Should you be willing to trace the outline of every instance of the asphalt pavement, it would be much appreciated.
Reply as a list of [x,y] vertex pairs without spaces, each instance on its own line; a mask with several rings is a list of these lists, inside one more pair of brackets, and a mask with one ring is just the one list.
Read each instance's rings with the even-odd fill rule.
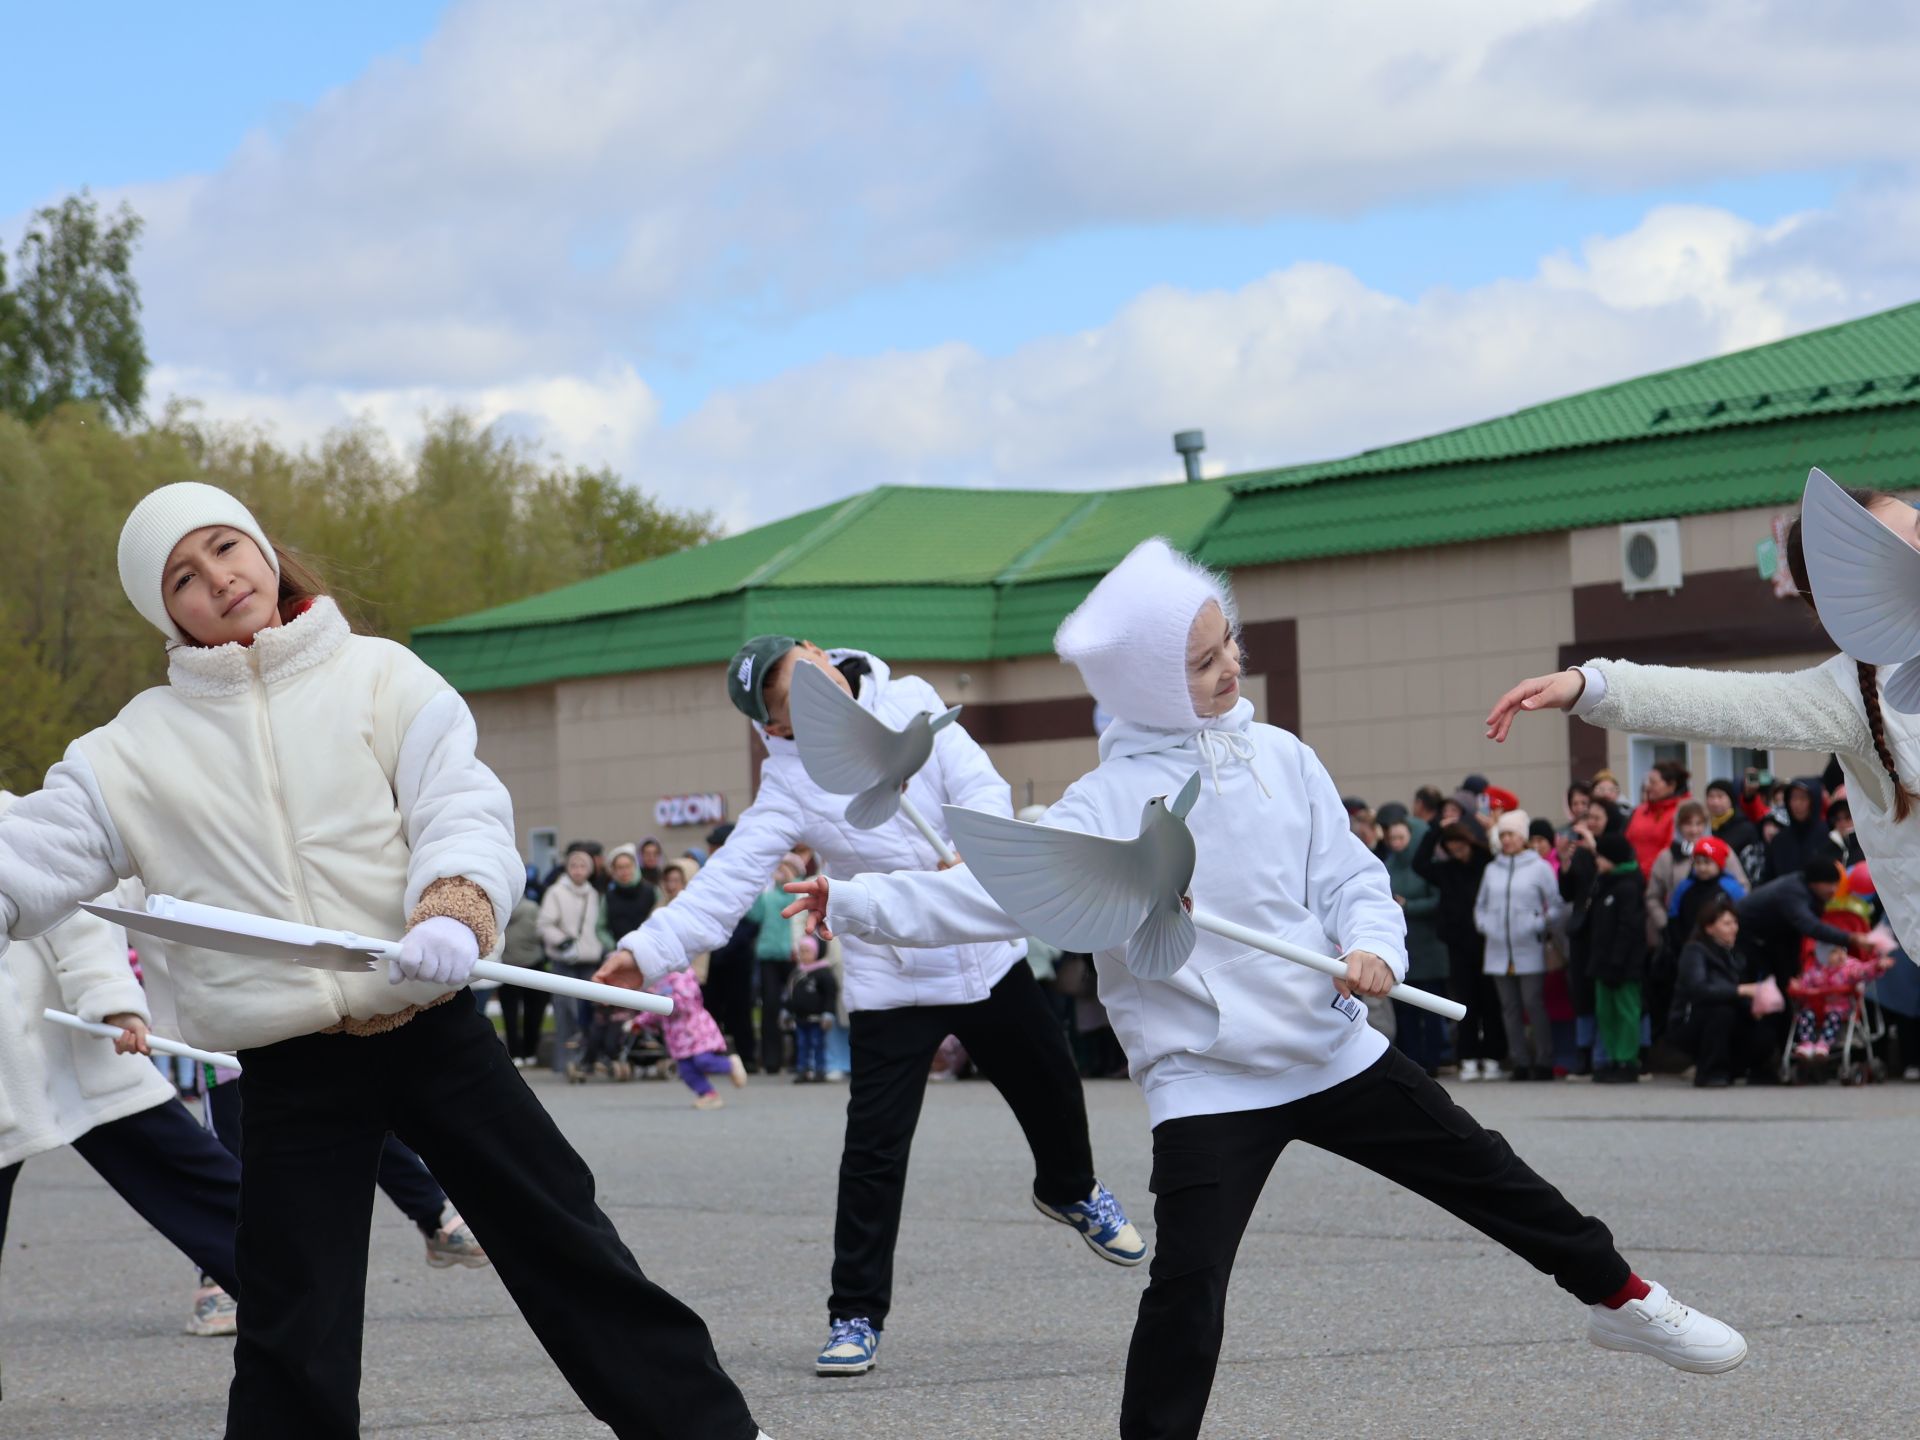
[[[1606,1088],[1569,1084],[1458,1086],[1458,1096],[1579,1205],[1604,1217],[1637,1270],[1746,1332],[1751,1358],[1728,1377],[1699,1378],[1588,1345],[1582,1308],[1526,1265],[1420,1199],[1323,1153],[1297,1147],[1282,1159],[1241,1250],[1208,1437],[1843,1437],[1915,1434],[1920,1414],[1920,1086],[1697,1092],[1673,1082]],[[932,1087],[912,1164],[892,1315],[875,1372],[863,1378],[818,1379],[844,1089],[758,1079],[717,1113],[694,1112],[677,1081],[567,1088],[540,1074],[532,1082],[595,1169],[605,1204],[647,1270],[705,1314],[722,1356],[774,1440],[1115,1435],[1123,1360],[1144,1272],[1107,1265],[1028,1204],[1031,1164],[1007,1108],[983,1081]],[[232,1345],[183,1335],[192,1271],[68,1150],[30,1160],[16,1192],[0,1277],[0,1435],[9,1440],[219,1436]],[[366,1436],[556,1440],[608,1434],[581,1409],[489,1270],[429,1271],[411,1224],[382,1200],[375,1216],[362,1399]],[[1142,1102],[1127,1082],[1088,1084],[1098,1168],[1151,1238],[1149,1141]]]

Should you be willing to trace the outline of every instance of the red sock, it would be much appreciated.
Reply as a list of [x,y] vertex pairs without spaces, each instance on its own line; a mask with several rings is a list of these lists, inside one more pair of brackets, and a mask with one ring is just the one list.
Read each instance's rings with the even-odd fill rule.
[[1630,1273],[1628,1280],[1615,1292],[1601,1301],[1601,1305],[1610,1309],[1618,1309],[1630,1300],[1645,1299],[1650,1293],[1650,1286],[1636,1274]]

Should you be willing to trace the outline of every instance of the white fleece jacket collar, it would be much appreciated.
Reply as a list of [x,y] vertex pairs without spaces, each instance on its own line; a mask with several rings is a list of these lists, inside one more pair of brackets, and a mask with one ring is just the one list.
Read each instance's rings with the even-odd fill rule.
[[350,635],[350,627],[333,600],[325,596],[317,598],[305,613],[284,624],[258,631],[250,647],[237,642],[211,647],[178,644],[169,649],[168,683],[179,693],[192,698],[217,698],[245,693],[253,683],[255,658],[260,680],[270,685],[323,663]]

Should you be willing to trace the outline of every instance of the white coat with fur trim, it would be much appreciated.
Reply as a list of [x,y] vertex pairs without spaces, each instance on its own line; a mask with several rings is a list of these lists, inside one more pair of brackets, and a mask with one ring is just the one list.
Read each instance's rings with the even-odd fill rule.
[[[155,1066],[143,1056],[116,1054],[112,1042],[51,1025],[41,1018],[44,1008],[62,1009],[96,1023],[111,1014],[132,1013],[151,1020],[142,988],[129,966],[126,934],[118,928],[81,911],[40,938],[11,945],[0,959],[0,1169],[74,1141],[98,1126],[169,1102],[175,1092]],[[15,797],[0,791],[0,812],[13,805]]]
[[[383,639],[354,635],[332,600],[322,598],[294,621],[259,632],[250,646],[174,647],[169,651],[169,683],[137,695],[114,720],[74,742],[39,792],[21,799],[0,821],[0,919],[13,937],[43,934],[71,914],[76,904],[137,873],[152,893],[397,939],[425,887],[441,878],[466,877],[486,891],[500,929],[525,885],[506,790],[475,754],[475,723],[460,696],[409,650]],[[349,974],[183,946],[169,946],[170,972],[178,1003],[181,1039],[209,1049],[248,1049],[354,1021],[373,1020],[440,997],[447,986],[387,983],[386,970]]]
[[[757,795],[727,838],[672,905],[657,908],[643,925],[619,942],[649,969],[682,968],[693,954],[722,947],[754,901],[767,888],[779,859],[800,842],[813,847],[828,878],[848,878],[863,872],[936,871],[940,857],[902,813],[878,829],[859,830],[844,818],[852,797],[829,794],[813,783],[803,767],[795,743],[760,732],[768,750]],[[906,950],[849,937],[843,945],[846,1005],[850,1012],[981,1001],[1025,952],[1024,938]],[[978,744],[957,723],[937,731],[931,759],[910,781],[906,794],[947,840],[941,806],[952,803],[1011,817],[1010,789]],[[859,650],[828,651],[835,664],[858,655],[872,668],[860,685],[859,703],[896,729],[915,715],[947,709],[931,685],[917,676],[893,676],[884,662]]]
[[[1190,816],[1198,857],[1190,892],[1195,908],[1326,954],[1367,950],[1382,957],[1400,980],[1406,975],[1405,924],[1383,866],[1352,833],[1337,787],[1311,749],[1288,731],[1252,721],[1252,704],[1243,700],[1227,715],[1185,735],[1114,721],[1100,737],[1101,764],[1048,809],[1046,825],[1124,839],[1137,835],[1145,802],[1177,791],[1197,769],[1205,778]],[[1266,1108],[1313,1095],[1361,1072],[1383,1055],[1387,1041],[1367,1024],[1364,1004],[1340,996],[1328,976],[1203,930],[1188,963],[1165,981],[1145,981],[1126,968],[1124,947],[1095,956],[1100,996],[1155,1123],[1187,1115]],[[831,929],[907,946],[1011,935],[1019,930],[963,867],[937,875],[867,875],[829,887]]]

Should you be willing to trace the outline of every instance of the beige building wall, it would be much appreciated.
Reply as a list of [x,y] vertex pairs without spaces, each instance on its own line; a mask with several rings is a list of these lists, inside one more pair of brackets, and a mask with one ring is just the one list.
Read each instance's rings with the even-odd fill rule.
[[[1423,783],[1449,789],[1476,770],[1516,793],[1530,813],[1560,818],[1569,763],[1569,725],[1557,716],[1524,718],[1503,747],[1485,740],[1483,719],[1496,697],[1521,678],[1557,669],[1561,647],[1574,642],[1574,587],[1620,583],[1618,527],[1602,527],[1464,545],[1247,568],[1233,577],[1244,622],[1296,621],[1302,733],[1343,790],[1377,804],[1409,797]],[[746,723],[728,706],[714,665],[472,696],[483,753],[513,792],[521,841],[536,826],[613,843],[656,832],[671,851],[700,842],[705,825],[663,831],[652,822],[655,802],[664,796],[719,791],[734,817],[751,801],[752,764]],[[1074,672],[1049,655],[980,664],[898,662],[931,682],[949,702],[976,707],[1075,698],[1087,703],[1087,734],[1067,739],[989,744],[989,753],[1012,787],[1014,803],[1050,802],[1098,761],[1090,705]],[[1680,520],[1685,573],[1747,569],[1776,512],[1749,510]],[[1631,736],[1609,737],[1611,764],[1625,783],[1631,771]],[[1809,653],[1738,664],[1741,669],[1798,668],[1826,657]],[[1774,755],[1777,773],[1817,772],[1825,757]],[[1705,746],[1688,756],[1698,784],[1713,778]],[[1247,692],[1265,715],[1267,677],[1253,676]]]

